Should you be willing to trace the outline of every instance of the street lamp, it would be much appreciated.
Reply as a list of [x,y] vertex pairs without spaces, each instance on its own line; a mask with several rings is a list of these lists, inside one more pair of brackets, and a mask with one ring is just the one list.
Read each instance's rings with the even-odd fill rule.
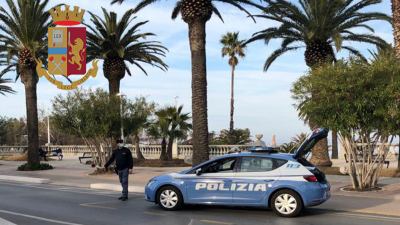
[[123,101],[122,101],[124,96],[126,96],[126,95],[120,92],[121,93],[119,93],[116,95],[120,97],[120,113],[121,129],[121,140],[125,141],[124,140],[123,124]]

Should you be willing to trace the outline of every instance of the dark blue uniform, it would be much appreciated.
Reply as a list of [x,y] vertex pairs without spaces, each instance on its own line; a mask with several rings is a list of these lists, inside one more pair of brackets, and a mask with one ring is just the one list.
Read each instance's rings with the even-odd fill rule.
[[122,198],[127,198],[128,196],[128,185],[129,169],[133,169],[133,158],[131,152],[128,148],[123,147],[117,149],[113,151],[111,157],[105,165],[105,168],[108,168],[111,163],[116,162],[116,170],[123,190],[122,191]]

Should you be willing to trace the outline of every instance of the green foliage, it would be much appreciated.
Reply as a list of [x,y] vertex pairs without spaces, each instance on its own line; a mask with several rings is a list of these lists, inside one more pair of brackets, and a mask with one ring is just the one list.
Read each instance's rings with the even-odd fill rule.
[[154,113],[156,104],[152,102],[147,102],[144,97],[140,97],[135,99],[135,101],[129,101],[125,102],[125,107],[123,111],[123,123],[124,133],[128,135],[138,135],[144,129],[148,128],[150,121],[150,116]]
[[52,117],[55,124],[58,128],[63,130],[68,134],[75,135],[86,138],[106,138],[118,134],[120,127],[120,116],[119,111],[114,110],[114,105],[119,105],[120,101],[118,97],[114,96],[110,96],[107,92],[101,89],[91,90],[83,90],[79,89],[69,93],[65,96],[59,95],[53,100],[53,112]]
[[21,165],[16,169],[19,171],[32,171],[43,170],[47,170],[54,169],[54,167],[46,163],[39,163],[31,165],[30,165],[27,163]]
[[306,140],[307,136],[307,134],[305,133],[301,133],[292,138],[290,142],[285,143],[280,146],[280,151],[287,153],[291,153],[296,149]]
[[239,32],[229,32],[222,36],[220,42],[223,47],[221,48],[222,57],[228,56],[228,61],[230,66],[235,66],[238,64],[238,60],[237,56],[241,57],[241,58],[245,57],[245,49],[244,40],[239,40]]
[[15,92],[12,88],[7,85],[4,85],[11,82],[11,80],[9,79],[5,79],[1,77],[1,73],[0,75],[0,93],[1,95],[5,95],[5,93],[15,93]]
[[[149,21],[145,21],[134,23],[136,17],[133,9],[126,11],[119,21],[117,21],[117,14],[114,12],[107,12],[107,10],[102,7],[104,19],[90,12],[91,20],[94,24],[94,26],[86,25],[89,29],[88,35],[88,45],[87,49],[88,53],[88,61],[92,60],[96,58],[101,59],[121,59],[136,66],[146,74],[147,74],[146,70],[142,67],[142,63],[151,65],[159,68],[165,71],[168,67],[161,58],[165,56],[167,49],[158,42],[156,41],[145,41],[151,37],[156,35],[148,32],[144,33],[140,33],[140,28]],[[130,69],[126,65],[125,70],[131,75]]]
[[351,137],[352,132],[359,131],[363,134],[368,134],[375,132],[387,137],[390,135],[395,135],[400,133],[400,110],[400,65],[394,55],[386,53],[378,56],[372,62],[368,62],[358,59],[351,59],[347,61],[340,61],[333,65],[328,65],[311,71],[306,75],[300,78],[294,85],[292,89],[293,97],[297,102],[297,106],[300,117],[307,121],[310,117],[319,125],[338,131],[345,136]]
[[156,118],[150,126],[149,130],[149,134],[154,137],[159,138],[169,138],[173,140],[176,139],[183,139],[187,137],[188,133],[193,127],[189,121],[191,118],[188,113],[182,113],[183,106],[176,107],[168,106],[160,109],[155,112]]
[[250,130],[247,128],[243,129],[234,129],[233,132],[229,132],[231,131],[225,129],[221,130],[219,136],[215,137],[212,141],[211,139],[211,144],[216,145],[242,145],[247,144],[251,142],[250,135]]
[[26,145],[26,140],[24,136],[27,132],[26,122],[22,118],[18,119],[16,118],[12,118],[0,117],[0,145]]
[[[46,62],[47,54],[47,32],[48,28],[51,24],[50,16],[47,5],[50,0],[7,0],[7,5],[9,9],[4,8],[0,5],[0,20],[1,24],[0,29],[0,65],[5,66],[3,73],[13,71],[17,72],[17,79],[20,75],[19,63],[18,61],[20,52],[28,50],[33,59],[39,59],[44,62]],[[25,64],[34,63],[36,62],[21,62]]]
[[[253,16],[244,6],[244,5],[248,5],[260,8],[262,8],[260,5],[256,4],[251,0],[210,0],[211,4],[212,12],[214,14],[223,21],[221,14],[218,9],[213,3],[217,2],[221,3],[225,3],[225,5],[229,5],[234,7],[244,12],[251,17],[253,17]],[[176,3],[171,15],[172,19],[176,19],[183,9],[182,4],[184,0],[175,0]],[[158,0],[141,0],[137,5],[135,8],[135,11],[138,11],[154,3],[160,1]],[[111,0],[111,4],[117,3],[121,3],[127,0]],[[184,9],[187,10],[196,10],[194,9]]]
[[[383,13],[366,11],[367,8],[378,4],[382,2],[381,0],[363,0],[359,1],[345,0],[297,0],[298,4],[292,1],[276,0],[266,0],[267,4],[262,14],[255,17],[277,22],[278,26],[269,27],[261,31],[254,33],[252,38],[248,42],[262,40],[268,45],[271,40],[282,39],[281,46],[272,53],[267,59],[264,66],[265,72],[277,58],[288,52],[297,50],[304,47],[311,50],[319,46],[312,45],[318,43],[327,44],[330,50],[334,45],[337,51],[343,49],[348,51],[352,54],[361,57],[363,56],[358,50],[351,45],[351,42],[362,42],[380,46],[386,45],[386,42],[377,35],[373,35],[374,30],[368,22],[375,20],[391,21],[391,17]],[[358,32],[363,29],[368,32],[362,33]],[[319,56],[311,54],[310,58]],[[317,54],[325,54],[317,51]],[[320,52],[326,48],[321,48]]]

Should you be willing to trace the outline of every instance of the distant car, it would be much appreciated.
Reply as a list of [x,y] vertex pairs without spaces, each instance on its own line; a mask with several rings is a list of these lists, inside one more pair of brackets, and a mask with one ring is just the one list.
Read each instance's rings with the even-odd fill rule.
[[145,196],[146,200],[157,203],[162,208],[166,210],[176,210],[187,204],[225,205],[238,206],[251,206],[271,208],[277,215],[285,217],[293,217],[298,215],[303,208],[318,205],[330,198],[330,186],[323,173],[305,159],[305,155],[310,152],[313,146],[320,140],[328,136],[328,129],[316,129],[293,154],[278,153],[272,149],[260,147],[251,149],[247,152],[229,154],[210,160],[195,167],[181,172],[158,176],[151,179],[145,187]]

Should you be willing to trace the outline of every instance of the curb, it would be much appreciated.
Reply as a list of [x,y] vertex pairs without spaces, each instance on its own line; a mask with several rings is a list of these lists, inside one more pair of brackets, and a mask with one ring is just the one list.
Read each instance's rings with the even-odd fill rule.
[[[108,190],[113,191],[118,191],[118,192],[122,191],[122,189],[121,185],[106,183],[94,183],[89,185],[91,189]],[[144,187],[142,186],[129,186],[128,189],[129,192],[138,193],[144,193]]]
[[9,181],[21,182],[26,183],[42,184],[46,184],[50,183],[50,179],[35,178],[29,177],[16,176],[0,175],[0,180]]

